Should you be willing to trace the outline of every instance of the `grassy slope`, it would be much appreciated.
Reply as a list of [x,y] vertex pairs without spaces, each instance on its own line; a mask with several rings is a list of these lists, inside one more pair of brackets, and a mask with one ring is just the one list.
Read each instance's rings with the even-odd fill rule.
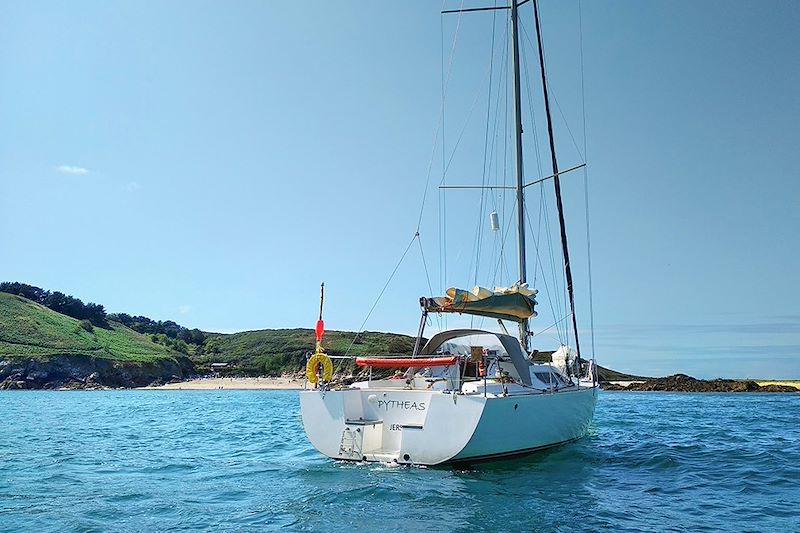
[[[201,365],[213,362],[226,362],[231,363],[247,371],[272,373],[286,371],[295,371],[305,366],[305,354],[314,348],[315,342],[314,332],[310,329],[281,329],[277,330],[258,330],[217,336],[206,342],[206,355],[192,358]],[[341,356],[349,351],[349,355],[408,353],[413,349],[414,339],[410,336],[387,333],[364,332],[359,336],[359,340],[353,344],[355,334],[351,332],[327,331],[322,344],[328,354]]]
[[164,346],[154,343],[146,336],[133,331],[118,323],[111,322],[111,329],[94,328],[93,332],[86,331],[80,327],[80,321],[53,311],[31,301],[15,295],[0,293],[0,357],[6,356],[33,357],[40,359],[60,355],[86,355],[100,358],[131,361],[153,361],[159,359],[171,358],[175,354]]

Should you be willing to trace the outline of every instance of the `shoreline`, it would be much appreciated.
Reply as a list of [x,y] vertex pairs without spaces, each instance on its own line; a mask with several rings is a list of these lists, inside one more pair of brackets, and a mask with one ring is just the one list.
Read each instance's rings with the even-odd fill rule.
[[[614,380],[601,383],[601,389],[610,392],[618,391],[637,392],[677,392],[694,393],[723,392],[800,393],[800,380],[697,380],[688,376],[677,375],[648,381],[638,380]],[[303,374],[298,373],[274,377],[267,376],[251,377],[200,377],[158,385],[150,385],[135,387],[121,387],[107,386],[94,382],[77,382],[76,386],[36,387],[32,390],[53,390],[62,391],[85,390],[293,390],[302,391],[306,385]],[[29,389],[26,386],[18,389]]]
[[137,387],[137,390],[303,390],[303,380],[295,378],[283,377],[220,377],[218,378],[199,378],[156,386]]
[[[304,379],[286,376],[276,377],[264,377],[203,377],[155,386],[139,387],[135,390],[304,390]],[[698,391],[676,389],[672,390],[656,389],[637,390],[636,385],[644,385],[646,381],[614,381],[606,382],[612,385],[608,390],[639,392],[702,392]],[[800,389],[800,383],[796,380],[752,380],[761,387],[772,385],[785,385],[794,386]],[[724,390],[704,392],[725,392]]]
[[660,392],[686,392],[690,393],[727,392],[739,393],[746,392],[773,393],[799,393],[800,389],[796,380],[745,380],[717,379],[709,380],[699,379],[683,374],[676,374],[671,376],[650,379],[645,381],[632,381],[628,382],[618,381],[601,384],[602,388],[607,391]]

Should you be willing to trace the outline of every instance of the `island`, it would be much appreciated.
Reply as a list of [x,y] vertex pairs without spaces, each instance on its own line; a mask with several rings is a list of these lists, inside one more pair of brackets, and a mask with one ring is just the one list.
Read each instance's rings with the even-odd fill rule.
[[[196,380],[186,388],[296,388],[302,385],[306,356],[316,340],[312,329],[267,329],[225,334],[190,329],[171,321],[156,321],[144,316],[121,313],[107,313],[102,305],[84,302],[66,294],[16,282],[2,282],[0,286],[0,389],[86,389],[159,387],[180,388],[189,380]],[[799,392],[793,384],[762,384],[746,380],[699,380],[683,374],[661,378],[635,376],[598,366],[598,375],[602,388],[609,391],[758,392]],[[395,333],[327,331],[324,340],[324,348],[330,355],[410,355],[415,345],[415,337]],[[340,383],[352,382],[355,368],[352,360],[339,359],[335,376]],[[552,352],[535,353],[536,361],[548,361]],[[223,381],[196,381],[201,375]]]
[[601,387],[608,391],[652,391],[675,392],[800,392],[800,389],[792,385],[773,383],[760,384],[753,380],[742,380],[724,379],[702,380],[683,374],[676,374],[671,376],[656,378],[651,378],[641,381],[632,381],[627,385],[611,382],[602,382]]

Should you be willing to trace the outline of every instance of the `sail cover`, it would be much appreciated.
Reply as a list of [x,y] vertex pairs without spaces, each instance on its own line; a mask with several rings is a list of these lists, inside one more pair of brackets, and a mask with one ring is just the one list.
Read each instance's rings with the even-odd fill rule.
[[528,288],[527,284],[516,284],[510,287],[497,287],[493,290],[477,286],[470,291],[453,288],[448,289],[446,296],[433,298],[426,298],[424,302],[425,309],[430,312],[441,312],[462,313],[519,322],[536,315],[534,308],[537,302],[534,298],[538,291]]

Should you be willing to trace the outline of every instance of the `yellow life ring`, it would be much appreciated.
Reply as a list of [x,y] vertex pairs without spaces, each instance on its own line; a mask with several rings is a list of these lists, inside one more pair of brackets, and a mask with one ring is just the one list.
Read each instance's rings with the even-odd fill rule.
[[333,373],[333,367],[331,359],[324,352],[315,352],[310,358],[307,363],[306,370],[307,379],[314,384],[318,383],[319,379],[317,372],[318,366],[322,364],[322,381],[327,382],[331,381]]

